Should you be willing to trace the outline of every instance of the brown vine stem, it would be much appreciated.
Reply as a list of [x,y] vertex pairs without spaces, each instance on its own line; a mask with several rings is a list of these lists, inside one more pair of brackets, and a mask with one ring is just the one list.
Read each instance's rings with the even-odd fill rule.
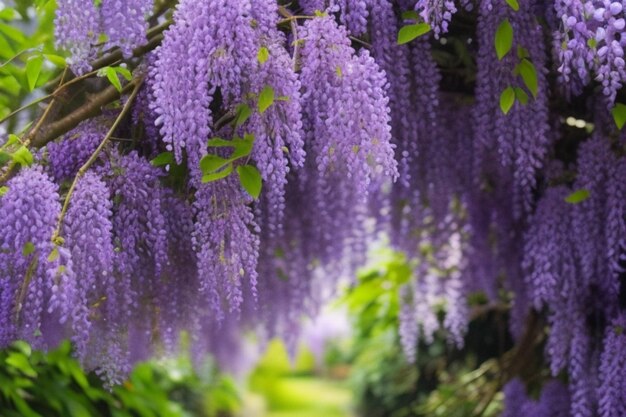
[[60,237],[63,221],[69,207],[71,198],[80,179],[96,161],[99,155],[112,137],[122,121],[128,113],[138,93],[143,82],[143,80],[137,80],[134,84],[133,90],[113,124],[97,148],[86,162],[79,169],[71,185],[65,198],[63,206],[54,232],[52,238],[53,243],[58,244]]
[[314,18],[311,16],[298,16],[294,15],[284,6],[279,6],[279,13],[286,18],[277,23],[280,24],[289,22],[293,36],[294,41],[292,43],[294,47],[293,55],[292,59],[293,71],[296,72],[298,71],[299,42],[297,19],[302,18]]

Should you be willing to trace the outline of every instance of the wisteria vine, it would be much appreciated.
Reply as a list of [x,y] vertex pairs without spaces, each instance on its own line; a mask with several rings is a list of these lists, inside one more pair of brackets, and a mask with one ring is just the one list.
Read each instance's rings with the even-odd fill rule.
[[[545,370],[532,376],[513,371],[503,383],[507,416],[626,416],[626,291],[623,284],[626,264],[626,162],[622,127],[626,119],[625,94],[626,1],[608,0],[327,0],[303,0],[286,5],[272,0],[186,0],[154,3],[149,0],[57,0],[56,43],[68,53],[69,79],[65,73],[49,107],[21,140],[1,139],[3,154],[12,150],[15,163],[1,169],[0,203],[0,347],[21,338],[40,348],[52,347],[61,337],[72,337],[80,360],[112,383],[119,383],[137,359],[176,351],[181,331],[189,332],[196,357],[212,352],[224,365],[233,364],[242,332],[254,332],[261,341],[279,335],[294,348],[301,317],[315,313],[339,277],[351,277],[364,260],[370,243],[381,236],[405,255],[414,273],[400,291],[399,338],[409,361],[416,360],[418,346],[442,331],[453,346],[462,347],[478,294],[484,299],[480,308],[507,309],[511,336],[524,347],[529,338],[545,346]],[[77,91],[83,106],[53,111],[71,87],[89,82],[100,93]]]

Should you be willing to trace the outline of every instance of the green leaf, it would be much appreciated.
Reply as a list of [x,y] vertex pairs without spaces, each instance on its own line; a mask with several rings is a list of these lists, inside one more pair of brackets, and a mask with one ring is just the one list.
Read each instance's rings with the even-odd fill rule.
[[173,153],[171,152],[163,152],[158,155],[153,159],[151,160],[151,164],[158,167],[159,166],[170,165],[175,163],[175,159]]
[[40,75],[43,62],[43,55],[39,55],[29,59],[26,64],[26,73],[29,90],[32,91],[35,87]]
[[57,260],[58,260],[60,255],[57,247],[54,247],[54,248],[50,253],[47,259],[48,262],[53,262]]
[[9,137],[7,142],[5,146],[10,146],[16,144],[21,143],[21,141],[19,137],[17,135],[13,134],[9,134]]
[[413,10],[407,10],[409,11],[404,11],[402,14],[402,19],[405,20],[416,20],[416,22],[419,18],[417,11]]
[[238,127],[244,124],[249,118],[252,114],[252,110],[248,105],[244,103],[239,105],[236,110],[236,116],[235,123],[236,127]]
[[213,154],[209,154],[204,156],[200,162],[200,166],[201,170],[205,175],[213,172],[218,170],[228,164],[230,161]]
[[27,358],[24,354],[16,352],[11,352],[8,356],[5,361],[7,365],[11,366],[20,371],[25,375],[33,378],[37,377],[37,373],[32,367]]
[[15,10],[12,8],[11,8],[8,7],[1,10],[0,11],[0,19],[11,21],[12,20],[15,18]]
[[526,105],[528,102],[529,98],[527,94],[522,88],[516,87],[514,89],[516,98],[522,105]]
[[10,189],[6,186],[2,186],[1,188],[0,186],[0,197],[4,196],[9,190]]
[[621,130],[626,122],[626,105],[625,105],[621,103],[616,103],[611,112],[613,116],[616,126]]
[[226,140],[218,137],[214,137],[207,142],[207,146],[212,147],[235,147],[236,143],[232,140]]
[[538,83],[537,72],[535,67],[533,63],[527,59],[522,59],[519,65],[519,71],[522,78],[526,86],[536,99],[538,92]]
[[509,112],[513,105],[515,101],[515,90],[511,87],[507,87],[502,93],[500,97],[500,106],[501,110],[505,115]]
[[265,86],[259,95],[258,107],[261,114],[265,112],[274,102],[274,89],[270,86]]
[[519,4],[517,0],[506,0],[507,3],[514,11],[518,11],[519,9]]
[[23,256],[27,256],[35,252],[35,245],[31,242],[27,242],[22,249],[22,254]]
[[14,161],[18,163],[23,166],[30,166],[33,162],[33,157],[30,151],[27,147],[23,146],[21,146],[18,150],[14,152],[12,156]]
[[527,49],[523,47],[518,45],[517,48],[517,55],[520,60],[526,58],[530,57],[530,55]]
[[203,175],[202,180],[203,183],[213,182],[214,181],[225,178],[231,174],[233,170],[233,163],[228,163],[225,168],[215,172]]
[[259,197],[262,187],[262,180],[261,175],[257,168],[251,165],[237,166],[237,171],[241,184],[248,194],[252,196],[255,200]]
[[497,29],[494,42],[497,55],[499,60],[503,59],[508,53],[512,47],[513,41],[513,29],[508,19],[504,19],[500,24]]
[[590,197],[590,193],[589,190],[584,189],[580,189],[575,191],[565,198],[565,202],[572,204],[577,204],[582,202],[586,200]]
[[9,154],[3,151],[0,151],[0,167],[4,166],[7,162],[12,160],[12,156]]
[[243,139],[237,138],[232,141],[235,145],[235,150],[231,156],[232,160],[248,156],[252,150],[255,138],[253,134],[245,134]]
[[101,71],[105,74],[107,78],[116,89],[121,92],[122,88],[121,83],[117,74],[117,72],[114,68],[110,67],[106,67],[101,70]]
[[257,57],[257,59],[260,64],[264,64],[269,58],[269,50],[265,47],[261,47],[258,52]]
[[4,33],[8,38],[14,41],[19,44],[25,43],[26,39],[22,31],[13,26],[2,23],[0,23],[0,32]]
[[66,65],[66,61],[64,57],[58,55],[52,54],[44,54],[45,58],[49,61],[56,66],[60,68],[64,68]]
[[417,23],[415,24],[407,25],[403,27],[399,30],[397,40],[397,44],[400,45],[405,44],[417,38],[418,37],[430,32],[431,28],[429,24],[425,23]]
[[116,66],[118,67],[114,67],[114,70],[128,81],[130,81],[132,78],[132,74],[130,70],[125,67],[121,66]]

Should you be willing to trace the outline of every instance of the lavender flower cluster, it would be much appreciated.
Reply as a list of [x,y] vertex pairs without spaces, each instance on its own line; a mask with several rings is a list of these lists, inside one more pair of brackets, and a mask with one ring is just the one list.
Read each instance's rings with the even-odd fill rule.
[[55,33],[58,46],[69,51],[71,55],[67,63],[76,74],[82,74],[91,70],[90,62],[96,58],[100,50],[107,50],[118,46],[125,57],[131,57],[133,49],[145,43],[148,25],[146,20],[152,8],[153,0],[105,0],[98,2],[91,0],[59,0],[55,23]]
[[[511,379],[504,388],[507,415],[615,417],[625,415],[625,326],[622,282],[626,253],[626,163],[620,151],[623,145],[605,114],[626,77],[623,55],[624,3],[616,1],[478,1],[476,47],[475,99],[470,102],[440,90],[443,78],[429,36],[443,38],[452,29],[454,14],[470,2],[366,0],[300,1],[297,8],[266,0],[181,0],[160,47],[146,58],[138,70],[147,77],[130,116],[116,133],[144,132],[131,142],[111,140],[87,172],[79,171],[107,134],[115,112],[84,123],[47,146],[37,167],[24,169],[0,191],[0,347],[20,337],[39,347],[52,346],[59,337],[72,336],[80,359],[113,383],[119,383],[135,361],[161,352],[175,352],[181,330],[189,331],[197,358],[209,351],[226,364],[234,362],[243,330],[254,330],[261,341],[280,335],[295,349],[301,316],[315,314],[340,277],[352,275],[365,258],[369,243],[381,234],[416,267],[400,295],[400,339],[408,359],[414,361],[420,341],[429,342],[443,329],[452,345],[462,346],[471,315],[468,294],[484,293],[488,306],[509,305],[512,339],[521,340],[529,313],[543,314],[550,328],[546,340],[546,362],[553,376],[568,374],[567,386],[545,377],[538,397],[532,400],[522,379]],[[126,56],[143,41],[151,1],[58,1],[57,40],[71,52],[70,64],[77,73],[84,72],[101,49],[119,47]],[[594,97],[595,131],[576,147],[576,160],[559,161],[555,151],[559,134],[550,125],[548,58],[539,14],[553,15],[556,66],[569,97],[596,80],[603,90]],[[435,33],[399,46],[396,39],[406,10],[415,10]],[[510,52],[499,59],[492,40],[505,18],[514,30]],[[258,169],[263,189],[255,199],[240,176],[244,167]],[[227,161],[216,172],[224,177],[213,182],[200,161]],[[518,95],[506,115],[500,107],[501,94],[510,86]],[[520,75],[521,61],[535,69],[536,93]],[[231,158],[242,137],[251,138],[248,154]],[[165,169],[149,163],[157,154],[171,153]],[[79,175],[73,194],[67,192],[67,183]],[[61,201],[68,195],[68,211],[61,214]],[[443,318],[435,310],[444,305]]]

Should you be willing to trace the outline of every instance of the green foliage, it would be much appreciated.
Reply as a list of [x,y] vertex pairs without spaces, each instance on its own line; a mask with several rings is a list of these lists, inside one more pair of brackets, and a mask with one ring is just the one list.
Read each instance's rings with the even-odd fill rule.
[[431,31],[431,27],[426,23],[419,23],[411,24],[404,26],[400,29],[398,33],[397,44],[400,45],[405,44]]
[[509,87],[505,89],[502,93],[500,97],[500,109],[504,114],[508,114],[508,113],[514,104],[516,96],[515,89],[509,86]]
[[519,72],[526,86],[531,93],[536,99],[538,92],[538,81],[536,68],[532,62],[525,58],[521,60],[518,66]]
[[[13,110],[18,108],[32,100],[31,92],[35,89],[39,88],[56,76],[65,65],[65,57],[61,56],[54,46],[53,24],[56,5],[54,0],[42,0],[32,1],[20,0],[14,2],[13,6],[6,5],[0,12],[0,119],[6,117]],[[13,131],[17,125],[17,121],[14,117],[7,126],[9,131]],[[28,31],[20,28],[29,27]]]
[[[399,289],[412,278],[414,267],[399,254],[388,251],[378,254],[379,261],[361,273],[356,284],[350,288],[342,301],[348,308],[353,321],[354,339],[352,346],[352,368],[351,377],[360,417],[407,417],[422,416],[471,417],[479,415],[493,417],[500,414],[502,406],[502,396],[497,376],[500,371],[498,361],[493,358],[505,344],[490,336],[496,333],[490,328],[499,322],[493,317],[478,319],[471,324],[464,351],[459,351],[449,346],[443,334],[436,334],[432,344],[419,344],[416,364],[408,364],[400,347],[398,331]],[[484,295],[477,294],[474,303],[482,305],[485,300]]]
[[33,157],[29,149],[25,146],[22,146],[16,150],[12,155],[13,160],[23,166],[30,166],[33,162]]
[[501,60],[508,54],[512,47],[513,41],[513,29],[508,19],[504,19],[498,27],[496,31],[494,43],[498,59]]
[[108,66],[103,68],[98,71],[98,76],[106,76],[109,81],[118,91],[122,92],[122,86],[120,76],[129,82],[132,78],[132,74],[127,68],[120,66],[112,67]]
[[33,350],[25,342],[16,342],[7,349],[0,351],[0,415],[4,417],[212,417],[232,415],[239,407],[240,402],[237,391],[232,381],[218,373],[215,368],[204,369],[201,378],[187,357],[183,357],[166,363],[145,363],[138,365],[123,385],[114,387],[112,391],[104,389],[99,378],[93,374],[85,374],[76,360],[72,358],[69,343],[65,342],[57,349],[48,353]]
[[151,164],[154,166],[162,166],[169,165],[175,163],[174,155],[170,152],[163,152],[158,155],[153,159],[151,160]]
[[584,189],[580,189],[575,191],[566,197],[565,200],[567,203],[574,204],[578,204],[586,200],[590,197],[590,193],[589,190]]
[[616,103],[612,110],[611,110],[616,126],[621,130],[626,122],[626,105],[625,105],[621,103]]
[[259,197],[262,187],[262,178],[260,173],[257,168],[251,165],[237,166],[237,171],[240,182],[242,186],[246,191],[251,196],[256,199]]
[[518,11],[519,9],[519,5],[518,0],[506,0],[507,4],[515,11]]
[[265,47],[261,47],[258,52],[257,57],[258,61],[260,64],[264,64],[269,58],[269,52],[267,48]]
[[259,111],[262,115],[274,102],[275,94],[273,88],[269,86],[265,86],[259,95],[258,105]]

